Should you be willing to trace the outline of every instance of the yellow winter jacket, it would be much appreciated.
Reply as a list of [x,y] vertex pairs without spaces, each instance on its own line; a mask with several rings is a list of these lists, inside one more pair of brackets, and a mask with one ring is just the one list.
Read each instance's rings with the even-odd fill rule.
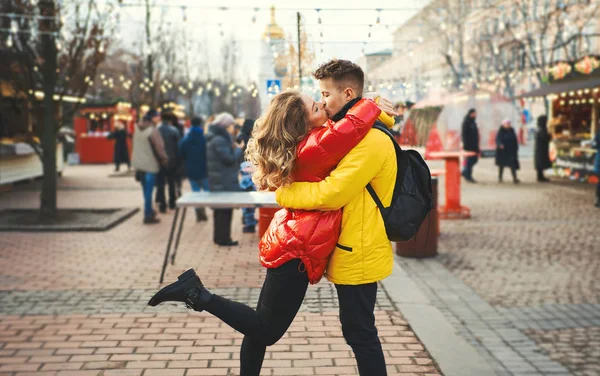
[[390,205],[396,178],[397,168],[395,150],[391,139],[381,131],[373,129],[367,135],[355,148],[350,151],[326,179],[318,183],[298,182],[276,190],[276,200],[283,207],[294,209],[319,210],[327,211],[343,208],[342,227],[338,242],[327,267],[326,276],[333,283],[345,285],[354,285],[372,283],[383,279],[391,274],[393,266],[393,253],[390,241],[387,237],[383,220],[375,203],[366,189],[366,185],[370,182],[385,207]]

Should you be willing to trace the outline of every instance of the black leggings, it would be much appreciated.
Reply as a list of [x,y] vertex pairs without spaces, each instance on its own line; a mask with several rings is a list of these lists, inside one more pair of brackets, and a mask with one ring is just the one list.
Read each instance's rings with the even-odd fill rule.
[[217,317],[230,326],[245,335],[242,343],[240,359],[240,376],[259,376],[265,354],[266,347],[274,344],[284,335],[294,319],[302,304],[308,285],[308,277],[300,260],[296,259],[288,262],[277,268],[267,270],[266,278],[262,288],[256,310],[246,305],[214,295],[210,302],[205,306],[205,310]]

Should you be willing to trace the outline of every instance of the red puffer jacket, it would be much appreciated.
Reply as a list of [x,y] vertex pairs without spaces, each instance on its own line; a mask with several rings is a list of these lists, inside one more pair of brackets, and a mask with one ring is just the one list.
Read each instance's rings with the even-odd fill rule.
[[[327,212],[318,211],[289,210],[284,208],[276,213],[269,227],[259,243],[260,259],[262,265],[268,268],[275,268],[293,259],[300,258],[305,266],[310,283],[318,283],[325,271],[329,257],[335,248],[340,233],[342,214],[341,210]],[[381,112],[378,106],[371,100],[361,98],[347,113],[344,118],[336,123],[330,120],[325,126],[314,129],[298,144],[296,166],[292,177],[293,181],[318,182],[327,177],[344,156],[360,142],[369,131]]]

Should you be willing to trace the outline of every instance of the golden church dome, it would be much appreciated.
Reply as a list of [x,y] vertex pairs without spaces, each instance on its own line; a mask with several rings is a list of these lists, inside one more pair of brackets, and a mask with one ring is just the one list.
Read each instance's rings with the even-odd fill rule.
[[275,6],[271,6],[271,20],[268,26],[267,26],[263,35],[263,38],[278,39],[284,39],[284,32],[282,28],[276,23],[275,16]]

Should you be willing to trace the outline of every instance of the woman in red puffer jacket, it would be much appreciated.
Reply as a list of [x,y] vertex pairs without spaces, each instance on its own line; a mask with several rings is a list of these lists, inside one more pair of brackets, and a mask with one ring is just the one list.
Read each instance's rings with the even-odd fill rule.
[[[259,376],[267,346],[274,344],[284,335],[301,306],[309,283],[316,283],[322,276],[329,256],[334,249],[341,227],[341,212],[295,211],[282,209],[276,215],[260,244],[260,260],[268,268],[256,310],[244,304],[238,303],[212,293],[206,289],[192,268],[179,276],[178,281],[166,286],[151,298],[148,304],[154,306],[167,301],[178,301],[197,311],[207,311],[245,335],[240,354],[240,376]],[[382,111],[372,100],[360,99],[350,102],[345,117],[336,123],[329,121],[323,104],[314,102],[310,97],[295,91],[287,91],[274,96],[265,116],[257,121],[247,151],[250,160],[256,167],[253,177],[258,190],[274,190],[293,181],[315,182],[324,179],[343,157],[364,138]]]

